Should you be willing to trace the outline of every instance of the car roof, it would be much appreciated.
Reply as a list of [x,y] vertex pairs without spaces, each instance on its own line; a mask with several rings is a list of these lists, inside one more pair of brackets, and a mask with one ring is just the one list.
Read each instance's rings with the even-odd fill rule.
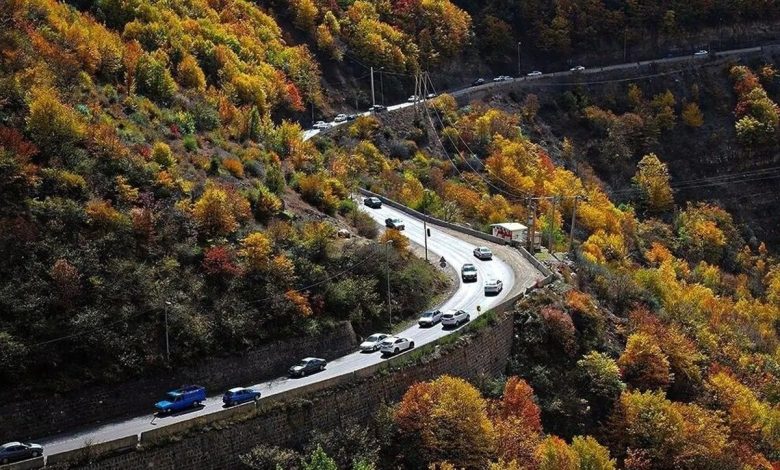
[[247,388],[243,387],[236,387],[228,390],[228,392],[232,392],[234,393],[245,390]]
[[24,445],[20,442],[16,441],[12,442],[10,442],[0,445],[0,448],[4,448],[13,446]]
[[313,357],[308,357],[306,358],[305,358],[301,361],[324,361],[324,359]]
[[463,265],[462,268],[472,268],[476,269],[476,267],[471,263],[467,263]]

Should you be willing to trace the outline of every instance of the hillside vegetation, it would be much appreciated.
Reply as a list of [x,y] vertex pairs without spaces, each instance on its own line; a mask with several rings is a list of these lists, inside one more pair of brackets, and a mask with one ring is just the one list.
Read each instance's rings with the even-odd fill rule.
[[[359,169],[363,184],[437,217],[487,230],[490,223],[534,218],[546,244],[550,237],[557,252],[568,250],[568,228],[577,195],[577,228],[574,249],[576,275],[564,268],[568,293],[539,295],[519,305],[515,352],[509,372],[525,379],[537,395],[544,430],[564,436],[589,435],[596,438],[624,468],[769,468],[780,456],[778,436],[778,323],[780,316],[780,263],[763,243],[747,244],[729,213],[711,202],[676,205],[668,169],[659,155],[645,154],[632,177],[632,198],[619,206],[610,201],[602,182],[591,172],[572,173],[524,133],[538,125],[539,98],[529,94],[512,114],[478,101],[460,110],[450,96],[442,95],[411,126],[383,127],[375,118],[361,118],[330,141],[319,142],[334,169],[346,154]],[[416,424],[414,444],[429,450],[415,454],[396,454],[409,469],[446,460],[457,468],[483,468],[486,460],[504,459],[496,468],[592,468],[543,464],[549,456],[577,460],[564,443],[551,444],[529,430],[510,436],[491,434],[465,436],[452,452],[442,454],[427,436],[438,429]],[[674,100],[664,93],[647,100],[634,91],[638,104],[636,118],[616,117],[597,107],[586,108],[585,117],[610,129],[620,118],[642,130],[620,141],[615,130],[608,135],[626,146],[652,128],[659,141],[678,118]],[[736,66],[731,73],[742,98],[735,126],[747,116],[772,129],[776,105],[765,95],[750,69]],[[457,417],[439,422],[441,434],[466,432],[455,424],[472,418],[454,412]],[[573,144],[566,139],[556,150],[564,161],[572,161]],[[530,212],[528,197],[540,198],[535,212]],[[396,417],[408,406],[403,403],[395,409]],[[744,145],[767,145],[749,139]]]
[[[5,4],[0,19],[0,246],[0,355],[4,364],[16,364],[0,371],[3,381],[21,387],[61,391],[94,382],[116,381],[166,366],[163,316],[168,313],[172,363],[192,362],[211,355],[238,352],[271,339],[317,333],[336,320],[351,320],[359,329],[384,324],[379,316],[386,294],[382,267],[368,261],[385,254],[377,245],[364,239],[336,241],[338,225],[358,224],[360,234],[372,239],[378,233],[372,221],[356,212],[345,180],[293,172],[314,153],[311,144],[302,142],[300,126],[284,121],[276,125],[271,119],[297,111],[304,101],[319,100],[319,70],[305,47],[286,46],[273,19],[249,2],[96,2],[87,6],[96,17],[54,0],[19,0]],[[445,282],[425,263],[411,256],[400,243],[390,254],[394,311],[400,317],[418,313],[431,300],[422,293],[437,291]],[[319,190],[313,200],[323,212],[304,204],[289,187]]]

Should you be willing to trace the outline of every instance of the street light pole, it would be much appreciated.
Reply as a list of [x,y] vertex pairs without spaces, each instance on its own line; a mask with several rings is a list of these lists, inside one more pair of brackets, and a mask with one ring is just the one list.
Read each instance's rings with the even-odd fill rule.
[[381,93],[382,105],[386,104],[385,103],[384,95],[383,80],[383,75],[384,67],[381,67],[380,70],[380,87]]
[[371,85],[372,105],[372,106],[376,106],[375,99],[374,76],[374,71],[373,67],[370,67]]
[[393,242],[393,240],[387,240],[385,243],[386,265],[386,272],[387,294],[387,311],[389,323],[390,330],[392,330],[392,315],[391,311],[390,288],[390,280],[389,257],[389,247]]
[[166,361],[170,363],[170,351],[169,338],[168,315],[168,308],[172,305],[170,301],[165,301],[166,306],[164,310],[165,316],[164,314],[165,322],[165,331],[166,353]]
[[518,41],[517,46],[517,53],[518,73],[518,77],[522,77],[521,66],[521,43],[522,42]]

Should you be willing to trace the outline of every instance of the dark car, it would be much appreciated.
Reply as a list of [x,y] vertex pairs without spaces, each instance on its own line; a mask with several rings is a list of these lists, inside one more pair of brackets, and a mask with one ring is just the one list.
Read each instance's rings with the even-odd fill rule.
[[382,207],[382,202],[379,198],[375,197],[369,197],[364,199],[364,205],[371,208],[378,209]]
[[404,223],[401,219],[395,218],[388,218],[385,220],[385,224],[387,228],[395,229],[400,231],[405,229],[405,227]]
[[370,112],[374,112],[376,113],[383,112],[387,111],[387,107],[383,105],[376,104],[376,105],[371,106],[369,109]]
[[346,118],[347,121],[354,121],[357,117],[357,115],[355,114],[348,114]]
[[251,401],[255,401],[259,400],[261,396],[261,392],[258,391],[251,388],[237,387],[228,390],[223,396],[223,403],[228,406],[234,405]]
[[485,83],[485,81],[483,78],[479,78],[474,81],[473,81],[471,85],[473,86],[477,86],[481,85]]
[[154,406],[158,413],[167,413],[179,411],[200,405],[206,398],[206,391],[204,387],[197,385],[188,385],[168,392],[164,400],[159,401]]
[[468,263],[462,266],[461,273],[462,278],[463,282],[477,281],[477,277],[478,275],[476,267],[472,264]]
[[325,359],[309,357],[302,360],[298,363],[290,368],[288,372],[291,377],[302,377],[306,375],[324,370],[327,363]]
[[10,442],[0,446],[0,464],[5,464],[38,457],[43,455],[43,447],[38,444],[15,442]]

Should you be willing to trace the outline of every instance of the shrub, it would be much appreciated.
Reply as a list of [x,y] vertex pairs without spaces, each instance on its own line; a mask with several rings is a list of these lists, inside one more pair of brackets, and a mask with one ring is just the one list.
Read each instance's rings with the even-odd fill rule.
[[243,178],[244,174],[244,169],[243,165],[240,160],[233,158],[223,159],[222,166],[227,170],[234,176],[238,178]]
[[205,75],[201,69],[196,59],[191,55],[186,55],[179,64],[177,68],[178,81],[183,87],[201,91],[205,90],[206,82]]
[[162,167],[167,168],[175,164],[176,162],[171,149],[166,143],[162,142],[158,142],[153,145],[152,151],[152,160],[157,163]]
[[188,135],[183,138],[183,143],[184,147],[188,152],[192,152],[196,150],[198,147],[197,139],[192,135]]
[[350,220],[351,224],[356,228],[358,235],[370,239],[375,239],[378,234],[379,229],[377,224],[371,216],[359,210],[355,210],[351,213]]

